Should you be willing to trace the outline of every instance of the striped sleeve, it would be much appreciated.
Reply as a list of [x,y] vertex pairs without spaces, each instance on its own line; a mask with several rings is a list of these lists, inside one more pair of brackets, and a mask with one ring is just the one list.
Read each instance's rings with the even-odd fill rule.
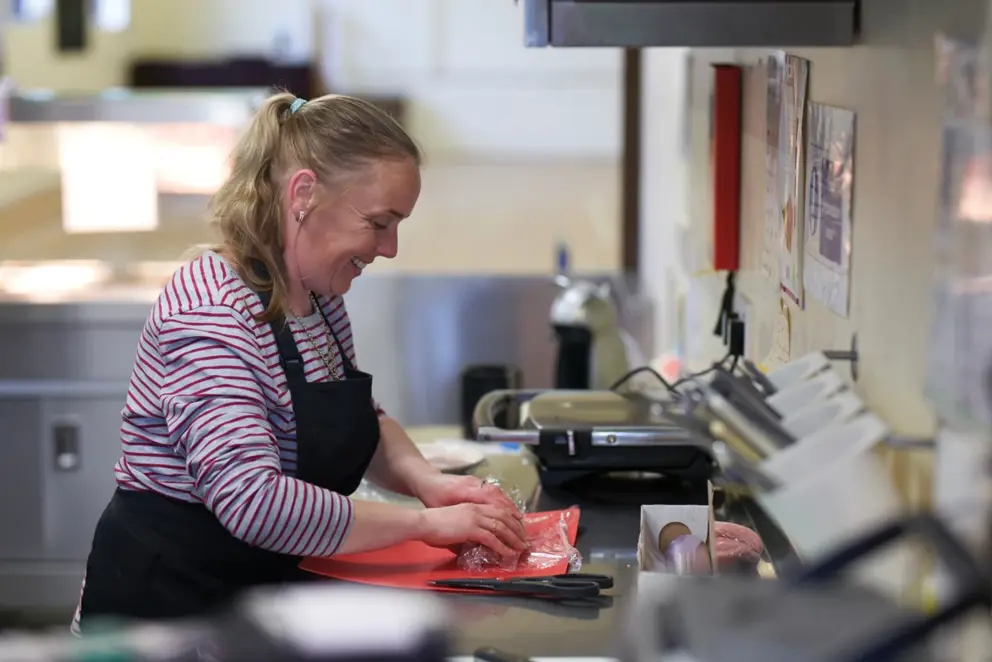
[[276,552],[301,556],[333,554],[347,535],[353,516],[350,499],[282,474],[277,442],[266,416],[264,385],[266,366],[259,344],[247,320],[227,306],[205,306],[172,315],[161,322],[158,340],[163,366],[161,400],[170,437],[178,442],[177,451],[183,455],[197,495],[232,535],[249,544]]

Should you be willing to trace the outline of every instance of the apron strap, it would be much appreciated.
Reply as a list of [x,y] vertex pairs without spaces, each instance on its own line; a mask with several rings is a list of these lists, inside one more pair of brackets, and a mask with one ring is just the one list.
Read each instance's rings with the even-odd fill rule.
[[[304,363],[288,323],[284,317],[280,317],[269,324],[275,338],[280,359],[283,368],[286,373],[287,380],[291,382],[301,380],[305,382]],[[258,293],[264,308],[268,307],[271,298],[270,291],[259,291]]]

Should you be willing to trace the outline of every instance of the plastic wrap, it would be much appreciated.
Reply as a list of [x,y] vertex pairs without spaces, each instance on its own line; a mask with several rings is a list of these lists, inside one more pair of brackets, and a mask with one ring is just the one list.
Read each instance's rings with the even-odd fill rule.
[[506,485],[497,478],[492,475],[484,479],[484,482],[500,489],[515,505],[521,513],[528,513],[527,501],[520,489],[516,486],[510,485]]
[[500,488],[517,506],[525,514],[524,523],[528,537],[529,549],[511,558],[504,558],[484,545],[472,544],[464,545],[457,558],[458,568],[470,572],[482,572],[498,569],[510,572],[546,570],[567,560],[569,572],[577,572],[582,566],[582,556],[569,541],[569,519],[578,516],[578,510],[571,509],[558,513],[527,513],[526,502],[517,488],[504,486],[497,478],[486,478],[487,482]]
[[672,540],[665,552],[665,571],[679,575],[692,574],[710,574],[712,570],[712,563],[709,556],[709,552],[704,541],[695,536],[691,535],[682,535]]

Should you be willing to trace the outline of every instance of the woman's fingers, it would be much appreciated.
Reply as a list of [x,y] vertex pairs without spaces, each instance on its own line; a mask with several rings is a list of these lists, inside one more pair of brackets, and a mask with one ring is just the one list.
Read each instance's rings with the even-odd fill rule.
[[484,507],[480,512],[482,528],[490,532],[507,545],[515,549],[522,551],[527,548],[527,535],[522,523],[506,510],[492,507]]
[[498,554],[503,558],[514,558],[519,554],[505,544],[492,532],[480,527],[472,537],[472,541],[482,545],[492,550]]
[[495,507],[505,508],[509,510],[519,519],[523,519],[523,515],[519,510],[512,500],[498,487],[490,483],[485,483],[482,487],[482,492],[486,505],[491,505]]
[[499,519],[510,531],[515,533],[520,539],[526,542],[527,538],[526,528],[523,522],[515,516],[515,511],[510,511],[506,509],[498,508],[492,515]]

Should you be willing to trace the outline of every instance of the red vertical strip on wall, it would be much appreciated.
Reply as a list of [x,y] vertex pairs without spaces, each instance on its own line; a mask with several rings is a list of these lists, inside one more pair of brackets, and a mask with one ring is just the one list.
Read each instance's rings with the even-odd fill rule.
[[739,265],[741,177],[742,68],[732,65],[713,65],[714,78],[712,157],[713,177],[713,265],[716,270],[736,271]]

